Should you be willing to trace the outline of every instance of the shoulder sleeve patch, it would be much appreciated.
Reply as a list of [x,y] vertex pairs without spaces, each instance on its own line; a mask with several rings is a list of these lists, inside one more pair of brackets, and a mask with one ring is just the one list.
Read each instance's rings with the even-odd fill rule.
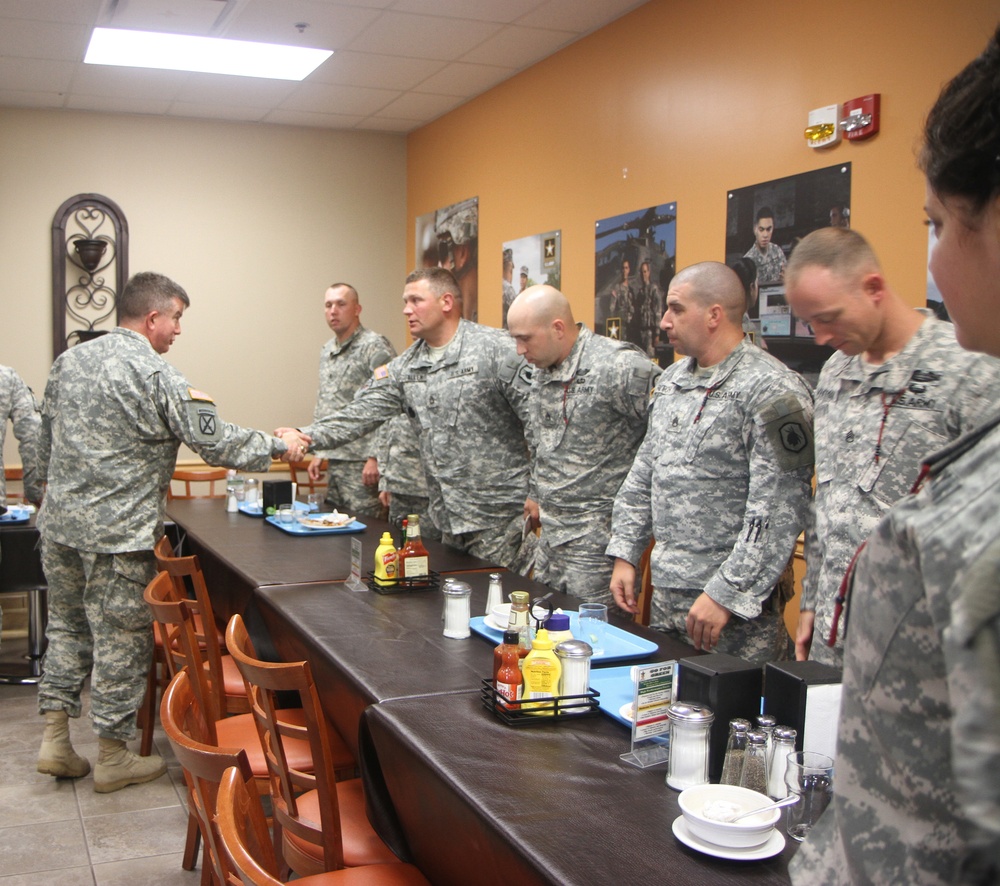
[[188,394],[191,399],[205,402],[214,403],[214,398],[207,394],[194,388],[188,387]]
[[218,417],[214,403],[199,399],[194,399],[183,402],[182,406],[194,441],[198,443],[210,443],[219,441],[222,437],[222,431],[221,422]]
[[522,367],[522,358],[516,354],[516,352],[506,354],[498,370],[498,378],[505,384],[510,384],[518,374]]
[[814,462],[813,428],[802,404],[798,399],[790,395],[784,395],[768,403],[760,412],[759,419],[764,429],[764,434],[774,449],[779,466],[786,471],[811,466]]
[[375,368],[373,372],[373,379],[378,380],[384,379],[388,377],[388,368],[387,364],[384,364]]

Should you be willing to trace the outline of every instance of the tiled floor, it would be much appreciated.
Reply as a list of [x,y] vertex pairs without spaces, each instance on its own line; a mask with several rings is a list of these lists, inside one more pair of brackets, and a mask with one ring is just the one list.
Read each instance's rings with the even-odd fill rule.
[[[0,886],[137,886],[196,886],[200,881],[200,868],[190,873],[180,868],[187,823],[182,774],[161,731],[155,733],[156,750],[168,759],[168,774],[149,784],[132,786],[111,794],[95,794],[91,775],[81,779],[57,779],[37,773],[35,767],[44,721],[37,713],[35,686],[0,686]],[[74,749],[95,764],[98,743],[87,716],[89,699],[85,696],[83,717],[70,723]],[[0,666],[24,652],[23,643],[13,640],[0,647]]]

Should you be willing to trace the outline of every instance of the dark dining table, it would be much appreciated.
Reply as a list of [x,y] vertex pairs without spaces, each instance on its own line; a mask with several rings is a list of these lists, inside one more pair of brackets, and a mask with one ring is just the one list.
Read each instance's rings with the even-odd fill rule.
[[35,516],[33,513],[26,523],[0,522],[0,594],[26,594],[28,602],[28,651],[25,662],[3,666],[10,669],[0,675],[0,683],[26,684],[37,683],[41,676],[41,662],[45,647],[44,633],[47,619],[47,583],[42,570],[40,554],[38,549],[39,533],[35,525]]

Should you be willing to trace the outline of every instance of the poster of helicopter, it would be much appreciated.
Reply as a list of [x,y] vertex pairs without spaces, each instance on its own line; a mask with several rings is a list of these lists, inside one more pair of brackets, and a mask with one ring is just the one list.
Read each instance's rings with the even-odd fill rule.
[[727,221],[725,247],[726,263],[737,270],[748,289],[747,331],[756,342],[814,383],[823,364],[833,351],[829,347],[818,345],[810,326],[793,315],[786,301],[784,275],[790,253],[799,240],[816,229],[828,226],[850,227],[851,163],[846,163],[728,191],[727,199]]
[[507,329],[507,313],[513,299],[527,287],[542,283],[561,289],[561,231],[551,231],[503,243],[502,318],[502,327]]
[[445,267],[453,272],[461,289],[463,318],[474,321],[478,319],[478,197],[472,197],[415,218],[415,254],[418,267]]
[[661,342],[659,325],[664,309],[665,291],[676,270],[676,202],[651,207],[597,221],[595,236],[596,271],[595,276],[595,332],[609,337],[634,343],[663,367],[673,362],[673,350],[665,339]]

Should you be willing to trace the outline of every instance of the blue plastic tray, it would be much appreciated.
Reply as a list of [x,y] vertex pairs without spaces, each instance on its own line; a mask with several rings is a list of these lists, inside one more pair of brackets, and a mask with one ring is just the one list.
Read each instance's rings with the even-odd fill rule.
[[592,669],[590,673],[590,686],[601,694],[598,699],[599,708],[603,713],[630,729],[633,723],[619,713],[624,704],[631,704],[634,698],[634,684],[631,674],[632,665],[598,669]]
[[269,516],[264,519],[270,524],[288,534],[300,536],[310,536],[359,533],[365,530],[368,526],[356,520],[342,527],[317,528],[307,527],[297,522],[289,523],[279,522],[275,516]]
[[8,525],[18,525],[28,523],[32,512],[20,507],[12,506],[4,514],[0,515],[0,523]]
[[[592,662],[608,662],[644,658],[657,650],[658,646],[654,643],[624,630],[610,623],[606,630],[604,650],[593,655]],[[484,616],[471,618],[470,625],[472,631],[495,644],[499,644],[502,639],[502,632],[484,623]],[[579,633],[578,612],[565,612],[570,618],[570,629],[576,637]]]
[[[244,501],[237,504],[239,512],[249,516],[259,518],[264,516],[261,505],[247,505]],[[308,503],[296,501],[294,505],[295,510],[304,512],[310,510]]]

